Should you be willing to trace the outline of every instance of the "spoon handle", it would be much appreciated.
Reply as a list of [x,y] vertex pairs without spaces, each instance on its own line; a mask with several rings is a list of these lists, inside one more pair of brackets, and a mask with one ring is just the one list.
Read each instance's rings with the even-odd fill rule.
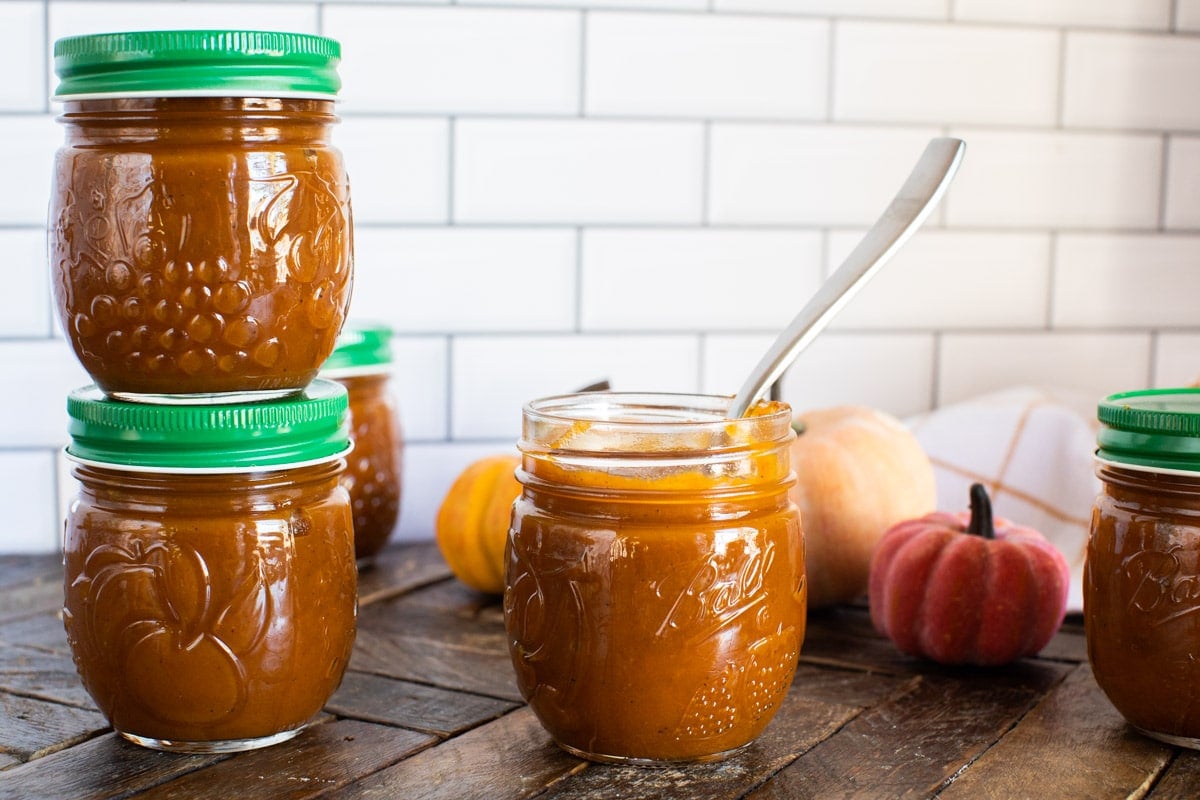
[[963,157],[966,142],[953,138],[932,139],[908,178],[881,216],[837,270],[829,277],[776,340],[750,374],[732,401],[729,411],[729,418],[740,418],[762,395],[765,389],[779,378],[799,353],[804,350],[870,277],[894,255],[930,213],[949,185]]

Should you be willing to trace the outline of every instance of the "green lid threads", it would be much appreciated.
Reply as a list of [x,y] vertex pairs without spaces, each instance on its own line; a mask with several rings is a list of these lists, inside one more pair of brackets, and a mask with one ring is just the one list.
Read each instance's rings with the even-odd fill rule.
[[70,392],[67,403],[71,441],[66,453],[73,459],[120,469],[218,472],[268,470],[327,460],[344,454],[349,446],[347,389],[336,382],[318,379],[299,394],[267,402],[206,405],[154,405],[123,402],[107,398],[95,385]]
[[223,96],[290,97],[332,99],[341,87],[336,68],[340,60],[340,44],[332,39],[301,33],[225,30],[180,30],[109,33],[69,37],[56,41],[54,48],[54,66],[60,82],[54,97],[59,100],[146,96]]
[[385,373],[392,362],[391,339],[393,334],[390,328],[382,324],[347,323],[338,338],[333,352],[321,368],[321,375],[330,378],[351,377],[357,375]]
[[1111,395],[1099,404],[1098,417],[1101,427],[1097,437],[1097,458],[1114,464],[1158,470],[1170,470],[1200,473],[1200,388],[1173,388],[1135,391]]

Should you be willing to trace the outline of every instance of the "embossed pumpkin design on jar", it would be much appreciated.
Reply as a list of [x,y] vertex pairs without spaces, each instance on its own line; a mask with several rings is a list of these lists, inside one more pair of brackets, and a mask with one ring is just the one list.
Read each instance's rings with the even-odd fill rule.
[[384,547],[398,520],[402,490],[401,477],[403,454],[403,437],[395,403],[390,391],[391,345],[392,330],[383,324],[348,323],[340,335],[334,352],[322,368],[321,375],[345,385],[349,396],[349,410],[353,451],[347,460],[347,468],[342,477],[342,484],[349,493],[354,516],[356,557],[361,561],[372,558]]
[[279,396],[305,387],[332,351],[350,300],[352,277],[352,221],[348,181],[340,153],[330,142],[340,49],[336,41],[303,34],[241,31],[166,31],[90,35],[61,39],[54,46],[66,139],[55,158],[49,218],[49,250],[58,318],[79,360],[102,390],[122,399],[155,401],[157,395],[200,397],[218,393],[246,393],[248,398]]
[[119,734],[146,747],[187,752],[225,752],[261,747],[293,737],[311,721],[339,685],[350,655],[355,633],[356,578],[350,505],[339,480],[348,446],[345,389],[334,382],[318,380],[294,398],[252,404],[148,405],[109,400],[94,386],[68,396],[71,439],[67,452],[80,485],[65,526],[65,627],[78,672],[89,693]]
[[781,403],[761,403],[750,418],[726,419],[727,398],[698,395],[595,393],[545,398],[526,405],[520,443],[522,496],[516,501],[507,549],[504,612],[511,657],[521,692],[553,739],[568,752],[597,761],[650,764],[718,760],[753,741],[775,715],[791,684],[805,631],[806,595],[803,546],[798,513],[786,494],[794,478],[789,467],[790,410]]
[[1102,486],[1093,510],[1083,581],[1085,626],[1089,659],[1097,682],[1118,711],[1139,731],[1169,743],[1200,750],[1200,388],[1141,390],[1113,395],[1100,402],[1097,467]]

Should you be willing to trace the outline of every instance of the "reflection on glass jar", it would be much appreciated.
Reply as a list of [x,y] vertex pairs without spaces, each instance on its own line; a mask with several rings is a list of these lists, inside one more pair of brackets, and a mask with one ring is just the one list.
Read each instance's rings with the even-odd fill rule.
[[342,484],[350,495],[354,518],[356,557],[361,560],[372,558],[383,548],[395,528],[399,515],[402,487],[403,436],[394,401],[390,391],[391,330],[384,325],[348,323],[340,336],[334,352],[324,366],[320,375],[343,384],[349,392],[349,410],[353,450],[347,459],[347,468],[342,477]]
[[340,153],[330,144],[339,47],[334,41],[313,36],[265,32],[175,31],[80,36],[57,41],[54,54],[67,139],[56,155],[49,218],[49,250],[58,318],[81,364],[104,391],[124,398],[242,392],[270,397],[307,386],[332,350],[351,298],[352,230],[349,188]]
[[1147,735],[1175,744],[1200,749],[1200,389],[1177,389],[1124,393],[1101,402],[1098,465],[1102,486],[1093,511],[1084,577],[1084,610],[1089,659],[1098,684],[1123,717]]
[[520,691],[556,742],[570,752],[593,760],[634,763],[705,761],[723,757],[756,739],[777,711],[791,684],[805,629],[804,559],[798,514],[786,495],[793,478],[789,468],[790,412],[782,403],[760,404],[755,415],[738,421],[724,418],[728,397],[595,393],[543,399],[526,406],[521,443],[523,494],[515,504],[506,561],[505,621]]
[[78,671],[88,691],[119,734],[145,747],[190,752],[226,752],[264,746],[293,737],[311,721],[340,683],[354,641],[356,582],[349,500],[338,482],[347,445],[344,388],[319,380],[296,399],[248,405],[146,406],[105,399],[96,387],[71,393],[68,403],[73,441],[67,450],[81,488],[69,511],[65,534],[65,627]]

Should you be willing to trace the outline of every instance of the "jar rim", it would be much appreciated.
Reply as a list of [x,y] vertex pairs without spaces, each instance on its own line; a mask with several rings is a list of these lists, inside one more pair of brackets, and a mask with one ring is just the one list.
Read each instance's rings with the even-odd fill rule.
[[548,396],[530,401],[523,408],[522,450],[545,449],[563,452],[599,453],[614,452],[614,438],[634,446],[615,448],[619,452],[667,453],[742,450],[749,446],[785,441],[793,436],[790,406],[778,401],[764,401],[755,406],[755,414],[733,420],[727,415],[731,396],[682,393],[655,393],[599,391]]

